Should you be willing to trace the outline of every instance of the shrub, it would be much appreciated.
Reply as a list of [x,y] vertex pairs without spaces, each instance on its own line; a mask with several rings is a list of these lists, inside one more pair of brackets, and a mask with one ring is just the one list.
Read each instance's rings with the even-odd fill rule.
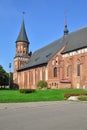
[[48,85],[46,81],[42,80],[41,80],[37,83],[37,87],[40,88],[47,88]]
[[78,99],[82,101],[87,101],[87,95],[82,95],[84,96],[79,96],[79,98]]
[[20,91],[19,89],[20,93],[31,93],[35,92],[35,89],[20,89]]
[[65,99],[66,98],[69,98],[71,96],[76,96],[87,95],[87,93],[68,93],[64,94]]

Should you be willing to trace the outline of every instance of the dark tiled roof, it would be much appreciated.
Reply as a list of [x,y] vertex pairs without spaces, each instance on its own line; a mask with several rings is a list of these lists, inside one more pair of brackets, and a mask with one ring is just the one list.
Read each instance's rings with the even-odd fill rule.
[[25,42],[29,43],[29,42],[26,32],[24,22],[24,21],[23,19],[21,29],[17,39],[16,42]]
[[87,47],[87,27],[83,28],[72,33],[67,36],[67,44],[63,52],[61,53],[66,53],[72,51],[82,48]]
[[58,40],[54,42],[53,42],[50,44],[34,52],[31,57],[28,63],[26,64],[20,69],[18,70],[21,70],[34,67],[38,65],[40,65],[48,63],[49,60],[63,47],[65,43],[64,41],[67,41],[63,39],[65,38],[62,38]]
[[65,44],[66,46],[63,52],[64,53],[66,53],[77,49],[82,48],[87,46],[87,27],[84,28],[77,31],[67,35],[67,36],[60,38],[62,39],[57,40],[46,46],[40,49],[33,53],[33,54],[27,64],[26,64],[20,69],[19,70],[19,71],[30,68],[35,67],[35,66],[43,64],[48,63],[49,60],[61,49],[62,49],[62,48]]

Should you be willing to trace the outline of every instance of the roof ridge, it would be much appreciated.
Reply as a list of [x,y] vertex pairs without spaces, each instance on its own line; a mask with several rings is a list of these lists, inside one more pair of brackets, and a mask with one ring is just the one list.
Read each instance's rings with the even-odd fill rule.
[[69,35],[74,34],[72,33],[76,33],[82,30],[87,28],[87,26],[83,26],[85,27],[82,27],[68,34]]

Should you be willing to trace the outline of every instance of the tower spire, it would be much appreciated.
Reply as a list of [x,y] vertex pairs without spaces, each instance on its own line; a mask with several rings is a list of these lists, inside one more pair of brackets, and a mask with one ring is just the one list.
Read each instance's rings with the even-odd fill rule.
[[20,32],[17,38],[16,42],[24,42],[29,43],[29,42],[26,32],[24,21],[24,19],[23,19]]

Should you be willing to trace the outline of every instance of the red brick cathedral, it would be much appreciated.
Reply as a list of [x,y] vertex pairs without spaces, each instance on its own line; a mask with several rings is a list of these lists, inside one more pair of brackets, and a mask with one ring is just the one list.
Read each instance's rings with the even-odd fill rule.
[[30,52],[28,52],[30,43],[27,36],[24,23],[24,20],[23,20],[20,32],[16,41],[16,54],[14,58],[14,73],[13,77],[14,83],[18,85],[19,87],[19,89],[30,89],[28,88],[36,89],[38,81],[43,80],[47,81],[48,85],[48,88],[59,88],[57,89],[66,88],[79,88],[77,89],[83,88],[87,88],[87,27],[83,28],[71,33],[69,33],[66,23],[64,31],[64,36],[57,40],[40,49],[35,51],[33,54]]

